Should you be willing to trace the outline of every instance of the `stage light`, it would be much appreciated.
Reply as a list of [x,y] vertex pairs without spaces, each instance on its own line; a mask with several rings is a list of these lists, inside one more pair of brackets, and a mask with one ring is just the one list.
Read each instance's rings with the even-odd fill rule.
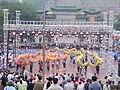
[[78,34],[74,35],[77,37],[78,37]]
[[38,36],[37,32],[35,35]]
[[80,32],[80,34],[83,34],[83,32]]
[[54,36],[54,34],[51,34],[51,36]]
[[103,35],[99,36],[102,37],[103,37]]
[[74,34],[77,34],[77,32],[74,32]]
[[99,32],[96,33],[99,34]]
[[85,37],[86,37],[86,35],[82,35]]
[[38,34],[41,34],[41,31],[39,31]]
[[35,32],[36,31],[32,31],[33,35]]
[[26,33],[24,30],[23,33]]
[[89,34],[87,31],[86,34]]
[[90,35],[93,37],[94,37],[94,35]]
[[68,37],[71,37],[73,35],[69,34]]
[[11,33],[14,35],[16,35],[16,32]]
[[27,33],[27,37],[28,36],[31,34]]
[[59,36],[62,37],[64,35],[60,34]]
[[22,33],[19,34],[22,35]]

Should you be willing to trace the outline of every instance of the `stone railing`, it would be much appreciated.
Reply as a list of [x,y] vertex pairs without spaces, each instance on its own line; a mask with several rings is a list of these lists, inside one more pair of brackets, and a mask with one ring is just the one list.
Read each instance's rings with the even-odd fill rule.
[[[64,25],[62,26],[67,25],[89,25],[87,26],[92,25],[98,26],[101,25],[99,26],[103,25],[107,25],[107,22],[84,22],[72,21],[68,22],[56,21],[45,21],[45,25]],[[19,21],[19,23],[17,24],[24,25],[43,25],[43,21]],[[16,21],[14,20],[9,20],[8,24],[16,24]],[[111,25],[113,24],[108,24]]]

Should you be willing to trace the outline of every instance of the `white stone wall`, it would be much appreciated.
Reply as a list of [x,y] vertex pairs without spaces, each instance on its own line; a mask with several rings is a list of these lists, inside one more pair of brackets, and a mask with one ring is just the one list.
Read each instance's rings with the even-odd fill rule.
[[75,20],[76,16],[75,18],[75,15],[56,15],[56,19],[59,20],[66,20],[64,19],[71,20]]
[[107,12],[103,12],[103,19],[106,23],[108,20],[107,21],[108,18],[108,13]]
[[113,19],[114,11],[110,11],[108,12],[109,14],[109,21],[112,22],[113,22]]

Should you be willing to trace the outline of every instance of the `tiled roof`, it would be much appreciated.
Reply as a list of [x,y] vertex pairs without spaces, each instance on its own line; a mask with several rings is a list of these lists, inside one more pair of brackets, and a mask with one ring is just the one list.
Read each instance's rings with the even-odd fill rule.
[[74,6],[57,6],[50,9],[55,10],[72,10],[70,11],[75,10],[82,10],[78,7]]
[[98,11],[95,9],[90,9],[83,12],[90,14],[96,14],[101,12],[99,11]]
[[87,15],[85,14],[78,14],[77,17],[79,19],[86,19],[87,17]]

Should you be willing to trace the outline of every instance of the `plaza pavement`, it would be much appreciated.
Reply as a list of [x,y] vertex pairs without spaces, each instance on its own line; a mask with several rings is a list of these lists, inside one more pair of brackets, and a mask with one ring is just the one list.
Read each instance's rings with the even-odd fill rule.
[[[106,55],[108,56],[105,56],[105,53],[103,53],[103,57],[106,58],[106,59],[102,65],[100,65],[100,74],[98,75],[98,79],[102,81],[104,81],[104,77],[110,75],[108,74],[113,73],[113,80],[116,81],[117,81],[116,74],[117,76],[118,61],[114,61],[113,58],[113,57],[112,53],[107,53]],[[74,74],[74,76],[77,72],[77,64],[74,64],[70,62],[70,57],[68,57],[66,63],[67,61],[66,65],[66,69],[64,71],[63,69],[62,62],[60,62],[60,69],[56,70],[56,68],[53,70],[54,69],[50,69],[49,73],[45,68],[45,78],[51,76],[52,76],[53,72],[55,73],[64,74],[62,73],[70,74]],[[39,73],[38,70],[39,72],[39,68],[38,63],[34,63],[33,66],[33,74],[42,74],[42,72]],[[88,67],[88,71],[86,77],[86,78],[90,78],[96,71],[95,72],[95,68],[92,68]],[[16,71],[15,68],[11,68],[13,69],[9,69],[12,71]],[[81,72],[84,74],[84,71]],[[29,68],[28,66],[28,70],[29,72]],[[93,52],[92,50],[91,52]],[[51,68],[51,64],[50,67]]]

